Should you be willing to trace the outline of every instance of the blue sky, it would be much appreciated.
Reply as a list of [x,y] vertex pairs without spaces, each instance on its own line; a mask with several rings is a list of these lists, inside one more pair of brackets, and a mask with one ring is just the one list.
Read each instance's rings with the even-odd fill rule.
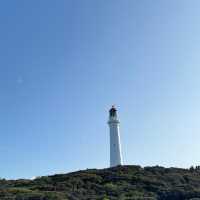
[[109,135],[107,122],[108,116],[108,110],[113,103],[118,107],[121,124],[122,147],[125,164],[138,164],[143,166],[156,165],[186,167],[193,165],[200,165],[200,125],[199,121],[200,111],[200,55],[200,25],[199,0],[170,0],[166,1],[154,0],[125,0],[121,1],[65,0],[36,0],[32,1],[20,0],[16,1],[10,0],[0,2],[0,134],[0,177],[7,178],[30,178],[36,176],[72,171],[89,168],[103,168],[109,166]]

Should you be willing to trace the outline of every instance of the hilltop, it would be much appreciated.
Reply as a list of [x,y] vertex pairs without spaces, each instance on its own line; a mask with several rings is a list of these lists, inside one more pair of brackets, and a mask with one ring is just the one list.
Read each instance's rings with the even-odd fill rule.
[[173,200],[200,199],[200,173],[199,168],[184,169],[174,168],[166,168],[157,166],[155,167],[147,167],[143,168],[139,166],[118,166],[118,167],[96,170],[98,169],[92,169],[65,174],[61,174],[41,177],[34,180],[8,180],[0,179],[0,199],[3,200],[87,200],[122,200],[139,199],[143,200],[147,199],[158,200]]

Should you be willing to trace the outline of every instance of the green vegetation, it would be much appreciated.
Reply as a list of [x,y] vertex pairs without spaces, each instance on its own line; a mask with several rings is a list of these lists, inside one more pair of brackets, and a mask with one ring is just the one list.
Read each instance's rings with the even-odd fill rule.
[[169,168],[165,168],[157,166],[155,167],[148,167],[142,168],[139,166],[117,166],[119,167],[98,170],[94,169],[65,174],[56,175],[37,178],[34,180],[8,180],[0,179],[0,200],[188,200],[196,200],[200,199],[200,169],[199,167],[187,169]]

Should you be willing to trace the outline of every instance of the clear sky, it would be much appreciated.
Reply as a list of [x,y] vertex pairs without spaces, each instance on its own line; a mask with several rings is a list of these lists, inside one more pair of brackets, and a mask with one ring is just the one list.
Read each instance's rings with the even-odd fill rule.
[[108,110],[113,103],[118,107],[121,124],[121,134],[123,155],[125,164],[138,164],[144,166],[159,165],[166,166],[189,167],[193,165],[200,165],[200,31],[200,0],[169,0],[165,1],[155,0],[95,0],[35,0],[31,1],[23,0],[0,1],[0,177],[7,178],[30,178],[36,176],[67,172],[89,168],[103,168],[109,166],[109,135],[107,122],[108,116]]

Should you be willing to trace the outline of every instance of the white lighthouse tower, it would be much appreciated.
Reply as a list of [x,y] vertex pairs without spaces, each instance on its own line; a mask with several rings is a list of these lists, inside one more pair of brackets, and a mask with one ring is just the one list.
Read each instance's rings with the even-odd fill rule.
[[117,111],[115,107],[113,105],[112,107],[109,111],[109,120],[108,122],[110,130],[110,167],[118,166],[123,164],[122,162],[121,145],[120,138],[119,123],[120,123],[117,116]]

